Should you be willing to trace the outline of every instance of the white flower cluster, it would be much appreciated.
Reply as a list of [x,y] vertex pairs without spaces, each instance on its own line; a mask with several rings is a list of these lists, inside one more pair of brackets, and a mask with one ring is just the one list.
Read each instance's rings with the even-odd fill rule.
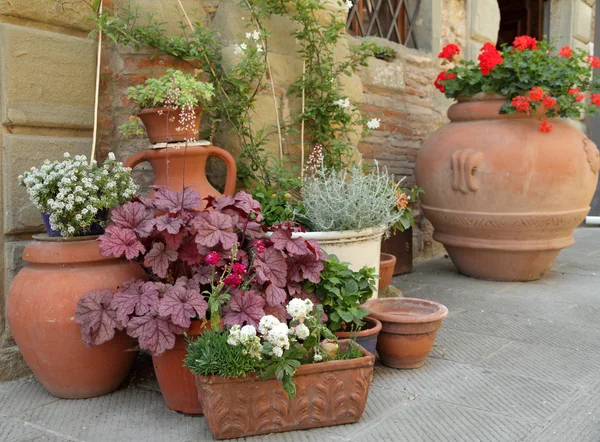
[[349,98],[344,98],[346,99],[340,99],[333,102],[333,104],[342,108],[347,108],[350,106],[350,102]]
[[72,236],[84,233],[95,223],[102,224],[99,213],[130,200],[135,194],[137,187],[131,177],[131,169],[124,167],[122,163],[117,162],[113,153],[109,153],[108,158],[101,167],[95,160],[90,163],[84,155],[72,157],[69,153],[64,153],[64,161],[51,162],[47,159],[40,168],[33,167],[18,178],[19,184],[25,187],[31,200],[40,211],[48,214],[52,230],[59,230],[64,237]]
[[256,329],[251,325],[246,325],[240,328],[240,325],[234,325],[229,332],[227,343],[234,346],[242,345],[244,348],[243,353],[247,354],[260,360],[262,347],[259,338],[256,333]]
[[246,43],[235,44],[234,54],[240,54],[245,53],[248,49],[250,47],[254,45],[258,53],[262,53],[264,49],[261,43],[257,43],[261,40],[261,34],[258,30],[254,30],[254,31],[246,33],[246,38],[249,42],[250,46]]
[[366,124],[369,129],[375,129],[379,128],[381,124],[381,120],[377,118],[372,118],[374,119],[369,120]]
[[342,9],[348,12],[353,8],[354,4],[352,0],[344,0],[346,1],[342,1],[341,4]]
[[309,316],[312,311],[314,306],[312,302],[308,299],[302,300],[303,299],[293,298],[289,303],[286,308],[292,319],[301,323]]
[[290,344],[288,334],[289,336],[290,331],[286,323],[281,323],[278,319],[271,315],[267,315],[260,319],[259,330],[267,342],[271,343],[273,347],[271,351],[272,355],[279,357],[283,356],[283,351],[289,349]]

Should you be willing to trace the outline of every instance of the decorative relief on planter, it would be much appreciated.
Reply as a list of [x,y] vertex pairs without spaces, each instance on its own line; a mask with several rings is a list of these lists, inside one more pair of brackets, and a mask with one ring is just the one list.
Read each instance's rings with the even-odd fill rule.
[[464,150],[453,152],[451,159],[452,175],[452,189],[456,191],[457,190],[465,194],[469,193],[470,191],[475,192],[479,189],[479,183],[475,175],[478,166],[480,166],[483,161],[483,153],[472,149],[466,149]]
[[365,351],[365,356],[357,359],[331,362],[301,366],[294,377],[297,389],[296,396],[293,401],[289,400],[279,381],[273,379],[259,380],[252,374],[246,378],[226,379],[215,376],[211,377],[196,376],[196,382],[200,401],[211,430],[217,439],[240,437],[351,423],[358,421],[364,411],[373,370],[374,358],[371,354]]
[[587,159],[591,169],[593,173],[598,174],[600,167],[600,152],[594,143],[585,137],[583,140],[583,148],[587,155]]

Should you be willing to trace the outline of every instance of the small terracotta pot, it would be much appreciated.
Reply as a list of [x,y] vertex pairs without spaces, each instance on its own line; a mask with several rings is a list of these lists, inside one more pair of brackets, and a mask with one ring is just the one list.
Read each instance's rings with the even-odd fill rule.
[[296,397],[290,401],[280,382],[275,379],[259,380],[254,373],[238,378],[225,378],[218,376],[196,376],[196,384],[200,401],[210,429],[217,439],[225,439],[353,423],[359,420],[365,408],[372,376],[375,357],[363,348],[364,357],[348,360],[339,360],[303,365],[295,372]]
[[150,142],[153,144],[165,142],[167,143],[184,141],[187,139],[197,139],[199,132],[201,117],[200,115],[201,111],[201,107],[195,107],[194,110],[195,119],[193,129],[188,131],[178,130],[181,126],[180,120],[182,108],[173,109],[166,107],[142,109],[138,114],[146,129]]
[[50,238],[45,235],[35,235],[38,240],[28,243],[23,252],[23,259],[28,264],[16,275],[9,292],[7,302],[7,313],[9,325],[14,338],[25,360],[41,384],[54,396],[71,399],[96,397],[112,392],[121,384],[129,372],[138,352],[128,351],[135,346],[133,340],[123,332],[116,332],[115,337],[104,344],[89,348],[82,342],[80,326],[75,322],[75,311],[82,294],[92,290],[115,289],[125,281],[146,278],[146,274],[137,263],[100,255],[97,241],[88,237],[78,237],[68,240]]
[[374,354],[376,350],[377,339],[382,327],[382,325],[380,321],[374,318],[368,316],[363,318],[366,323],[360,331],[356,332],[350,332],[340,331],[334,332],[334,335],[340,339],[353,339],[360,345],[372,354]]
[[370,311],[370,316],[379,319],[382,323],[382,330],[378,338],[377,349],[382,364],[395,368],[417,368],[423,365],[434,343],[437,332],[441,326],[443,320],[448,314],[448,309],[441,304],[427,300],[412,298],[383,298],[379,299],[371,299],[364,304],[364,308]]
[[[166,405],[169,409],[182,412],[188,414],[202,414],[202,409],[197,392],[193,373],[182,365],[187,354],[187,344],[185,335],[177,335],[175,345],[173,349],[165,351],[162,355],[152,357],[156,376]],[[189,339],[193,340],[205,331],[210,329],[210,322],[206,321],[194,320],[186,333]]]
[[396,256],[386,253],[381,253],[380,256],[379,277],[378,286],[378,290],[380,291],[390,285],[394,272],[396,261]]

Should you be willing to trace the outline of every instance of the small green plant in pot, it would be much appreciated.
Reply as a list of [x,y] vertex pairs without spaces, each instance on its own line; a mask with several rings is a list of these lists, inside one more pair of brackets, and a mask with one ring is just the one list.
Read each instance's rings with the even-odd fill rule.
[[346,262],[342,262],[334,255],[330,255],[323,261],[324,269],[321,273],[321,279],[319,283],[313,283],[307,280],[303,284],[303,288],[306,293],[316,296],[322,304],[327,317],[326,326],[339,338],[351,338],[370,352],[374,353],[376,348],[377,336],[381,328],[381,323],[377,320],[366,316],[370,313],[361,306],[371,298],[376,287],[376,269],[364,267],[357,271],[353,271]]
[[[134,102],[141,110],[138,115],[145,127],[151,143],[187,141],[193,141],[198,137],[202,108],[208,106],[214,93],[213,84],[198,80],[191,74],[186,74],[179,70],[169,69],[163,77],[147,79],[144,84],[129,88],[128,98]],[[119,128],[125,137],[139,135],[141,131],[140,121],[134,117]]]

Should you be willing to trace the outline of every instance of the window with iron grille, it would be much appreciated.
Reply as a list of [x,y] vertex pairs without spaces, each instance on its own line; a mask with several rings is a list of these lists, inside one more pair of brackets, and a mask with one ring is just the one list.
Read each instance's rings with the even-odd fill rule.
[[354,0],[354,4],[349,13],[346,27],[349,34],[354,36],[363,37],[373,36],[383,38],[413,48],[418,49],[413,26],[418,15],[422,0]]

